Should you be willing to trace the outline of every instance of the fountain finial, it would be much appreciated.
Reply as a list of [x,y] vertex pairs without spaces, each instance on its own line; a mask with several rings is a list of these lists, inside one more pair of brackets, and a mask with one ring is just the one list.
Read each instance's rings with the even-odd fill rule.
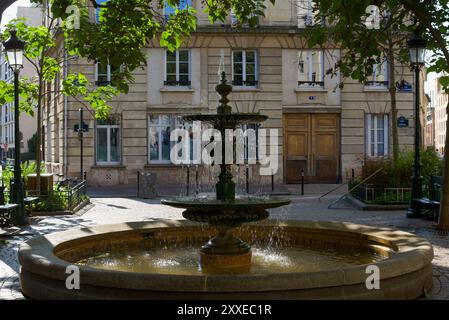
[[220,82],[216,87],[216,91],[220,96],[220,101],[219,99],[220,104],[217,109],[217,113],[220,114],[230,114],[232,111],[232,107],[227,105],[228,101],[230,100],[226,97],[232,92],[232,86],[228,84],[227,85],[226,75],[225,71],[221,71],[221,78]]

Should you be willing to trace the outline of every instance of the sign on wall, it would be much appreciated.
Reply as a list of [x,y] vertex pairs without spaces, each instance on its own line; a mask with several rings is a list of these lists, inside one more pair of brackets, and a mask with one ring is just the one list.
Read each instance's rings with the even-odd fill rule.
[[397,120],[397,127],[400,128],[405,128],[409,127],[409,120],[403,116],[400,116]]

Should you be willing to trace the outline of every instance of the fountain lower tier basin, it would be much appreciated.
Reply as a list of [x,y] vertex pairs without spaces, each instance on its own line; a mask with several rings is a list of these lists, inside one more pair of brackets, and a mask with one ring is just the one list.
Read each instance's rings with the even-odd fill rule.
[[[429,242],[410,233],[384,228],[379,228],[346,223],[305,221],[267,222],[246,225],[236,230],[236,235],[252,245],[252,270],[226,274],[210,274],[200,268],[199,246],[217,232],[214,228],[187,221],[164,221],[132,222],[122,224],[86,227],[34,238],[23,244],[19,251],[21,289],[26,297],[37,299],[374,299],[415,299],[432,288],[432,269],[433,249]],[[80,290],[68,290],[65,284],[73,264],[79,268]],[[371,264],[379,268],[380,289],[369,290],[366,285],[368,277],[373,274]]]

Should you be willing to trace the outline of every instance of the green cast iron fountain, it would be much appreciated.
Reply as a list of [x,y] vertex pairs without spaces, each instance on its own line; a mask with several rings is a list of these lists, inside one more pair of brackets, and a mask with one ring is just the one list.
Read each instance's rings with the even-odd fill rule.
[[[189,197],[170,199],[163,199],[161,203],[174,207],[185,209],[183,217],[192,221],[207,223],[213,226],[218,230],[218,234],[203,246],[200,251],[201,266],[203,271],[209,273],[236,272],[248,271],[251,265],[251,246],[233,235],[234,229],[245,223],[259,221],[265,219],[269,216],[267,209],[278,207],[289,204],[290,200],[265,197],[236,197],[231,164],[225,164],[225,144],[222,142],[222,160],[220,166],[220,172],[216,186],[216,198],[199,198]],[[225,138],[225,131],[229,129],[234,130],[242,124],[259,123],[267,120],[267,116],[254,113],[232,113],[232,108],[228,105],[229,101],[227,97],[232,91],[232,86],[227,84],[225,72],[221,72],[221,82],[216,86],[216,90],[220,96],[220,104],[217,109],[217,114],[195,115],[184,116],[183,119],[190,122],[197,121],[208,123],[221,132],[221,136]]]

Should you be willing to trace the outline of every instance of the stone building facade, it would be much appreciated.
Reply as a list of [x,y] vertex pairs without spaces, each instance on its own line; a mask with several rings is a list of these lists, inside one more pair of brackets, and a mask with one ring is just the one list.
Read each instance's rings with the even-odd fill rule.
[[431,121],[427,126],[429,131],[433,131],[433,140],[428,142],[432,142],[435,148],[442,157],[444,153],[446,134],[446,127],[447,117],[446,110],[448,102],[448,95],[444,91],[440,83],[439,82],[440,74],[430,73],[426,83],[426,92],[429,97],[430,102],[428,115],[431,116]]
[[[233,112],[258,112],[270,118],[260,127],[279,129],[279,169],[275,174],[275,183],[298,183],[303,169],[306,182],[336,183],[350,178],[353,168],[357,172],[366,158],[388,157],[391,153],[391,116],[386,63],[375,66],[372,79],[366,85],[346,78],[344,88],[339,88],[340,78],[326,75],[326,71],[339,59],[340,50],[329,45],[321,49],[307,48],[301,34],[305,25],[311,21],[310,1],[279,1],[274,6],[268,3],[265,18],[261,17],[257,28],[235,27],[232,16],[224,23],[211,25],[198,0],[187,1],[197,8],[199,27],[174,55],[160,47],[156,38],[147,49],[148,66],[134,71],[135,80],[128,94],[120,96],[113,104],[110,121],[96,121],[88,111],[83,112],[89,129],[84,136],[84,168],[89,185],[136,185],[137,172],[143,170],[157,173],[157,184],[178,185],[185,182],[186,168],[169,162],[168,155],[170,144],[167,139],[168,133],[179,125],[178,116],[195,113],[215,113],[218,103],[215,87],[219,80],[217,73],[222,52],[224,56],[224,65],[228,80],[233,82],[233,91],[230,97]],[[66,99],[54,108],[49,108],[44,115],[45,159],[48,169],[73,177],[80,176],[80,141],[73,127],[79,122],[78,110],[81,106],[75,99]],[[411,148],[413,144],[413,93],[398,92],[398,115],[409,119],[410,126],[399,130],[399,141],[401,148]],[[101,83],[110,80],[111,66],[97,66],[94,61],[69,60],[67,67],[70,71],[80,70],[93,82]],[[214,168],[201,166],[199,177],[202,184],[212,184]],[[397,67],[397,78],[413,84],[413,78],[408,67]],[[254,166],[249,167],[251,183],[266,183],[271,177],[261,177]]]

